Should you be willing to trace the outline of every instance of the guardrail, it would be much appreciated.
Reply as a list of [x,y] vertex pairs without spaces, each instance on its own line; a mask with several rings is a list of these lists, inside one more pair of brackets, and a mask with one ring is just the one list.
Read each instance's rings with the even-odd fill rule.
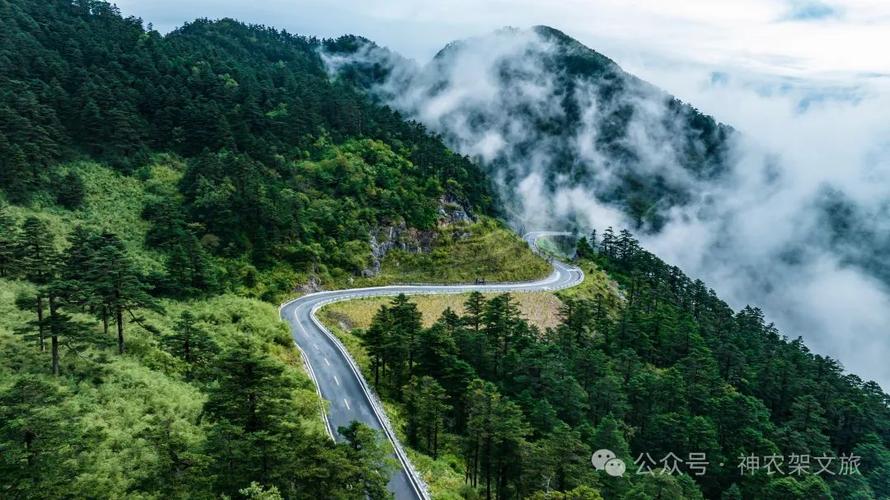
[[[406,293],[405,289],[417,287],[419,290],[408,290],[407,294],[416,295],[458,294],[467,292],[469,288],[494,290],[501,289],[514,292],[530,292],[538,290],[557,290],[575,286],[584,280],[584,273],[581,269],[568,266],[557,261],[554,265],[554,271],[547,278],[532,282],[504,282],[481,285],[477,283],[457,284],[416,284],[394,285],[318,292],[302,296],[284,303],[278,308],[280,318],[284,308],[298,301],[308,301],[326,295],[333,295],[313,304],[309,312],[309,318],[337,349],[357,379],[364,395],[393,448],[395,454],[417,496],[423,500],[431,499],[426,484],[407,456],[376,392],[368,385],[357,364],[342,342],[325,327],[316,316],[316,312],[322,307],[332,303],[375,296],[389,296]],[[556,266],[564,266],[570,273],[578,272],[577,278],[553,287],[547,285],[551,282],[555,282],[559,272]],[[308,357],[299,345],[295,342],[318,394],[322,398],[315,374]],[[524,236],[534,251],[539,252],[534,240],[527,239],[533,234],[541,236],[569,234],[550,232],[529,233]],[[334,440],[334,435],[324,406],[321,412],[328,435]],[[437,287],[437,290],[421,290],[424,287]]]
[[397,458],[405,471],[411,485],[418,497],[424,500],[429,500],[430,496],[425,483],[408,458],[386,414],[381,401],[375,391],[368,385],[357,364],[342,342],[325,327],[316,317],[316,312],[323,306],[331,303],[350,299],[347,297],[337,297],[315,304],[311,310],[309,316],[312,322],[327,336],[347,362],[359,383],[363,392],[380,424],[391,443]]

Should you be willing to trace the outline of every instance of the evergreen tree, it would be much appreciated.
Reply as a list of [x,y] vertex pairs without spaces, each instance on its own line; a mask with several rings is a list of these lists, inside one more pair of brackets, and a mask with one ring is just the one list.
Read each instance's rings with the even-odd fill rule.
[[117,330],[118,352],[123,355],[125,348],[125,312],[130,313],[135,319],[134,309],[145,307],[155,307],[155,301],[148,295],[146,286],[137,272],[124,247],[120,240],[112,234],[106,233],[100,237],[100,242],[93,259],[88,279],[94,284],[94,291],[101,300],[105,308],[113,315]]
[[594,256],[594,251],[586,237],[582,236],[583,237],[579,238],[576,244],[576,257],[580,259],[591,258]]
[[345,438],[347,445],[347,457],[355,466],[356,473],[348,479],[352,485],[357,484],[359,488],[353,488],[363,498],[374,500],[382,500],[392,497],[387,487],[391,473],[394,469],[394,463],[387,453],[387,445],[380,435],[373,430],[357,422],[353,421],[348,427],[342,427],[337,430]]
[[82,205],[85,195],[85,187],[82,179],[75,170],[70,170],[60,181],[56,188],[56,200],[58,204],[70,210],[78,208]]
[[249,338],[242,338],[230,349],[221,354],[215,366],[217,384],[211,387],[204,410],[212,423],[208,444],[208,452],[213,461],[210,467],[214,474],[216,492],[234,494],[245,485],[253,481],[278,488],[284,496],[291,497],[304,492],[308,495],[317,487],[326,487],[333,494],[339,494],[346,485],[335,483],[344,481],[348,471],[340,475],[337,469],[326,474],[336,482],[329,481],[312,484],[313,467],[307,465],[315,460],[325,461],[331,458],[329,450],[315,448],[317,440],[324,439],[319,435],[311,436],[295,421],[297,417],[313,410],[295,405],[295,392],[299,386],[295,377],[285,371],[285,367],[266,353]]
[[509,294],[502,294],[495,297],[486,303],[483,314],[484,328],[484,333],[487,343],[491,348],[484,362],[481,373],[487,376],[497,378],[501,373],[502,364],[514,342],[522,335],[522,329],[527,326],[521,319],[518,307]]
[[64,396],[59,387],[43,377],[27,374],[11,380],[11,386],[0,391],[0,442],[3,452],[0,456],[0,477],[11,479],[2,483],[0,490],[5,498],[20,498],[63,497],[70,494],[70,486],[75,477],[69,464],[77,461],[76,448],[70,445],[78,438],[71,424],[76,419],[76,415],[71,415],[69,407],[63,404]]
[[163,344],[169,352],[189,365],[188,369],[190,374],[195,370],[205,367],[214,355],[217,349],[209,334],[198,325],[198,320],[190,311],[183,311],[170,334],[163,338]]
[[36,323],[38,332],[37,339],[41,351],[45,351],[45,329],[44,312],[45,302],[44,287],[50,284],[57,266],[58,254],[55,247],[55,239],[46,222],[41,219],[31,216],[24,221],[22,228],[22,233],[16,253],[17,266],[24,277],[39,287],[33,303],[37,318]]
[[483,316],[485,301],[483,295],[477,291],[472,291],[464,305],[465,312],[464,317],[465,321],[468,326],[478,333],[481,329],[483,322]]
[[60,346],[63,342],[72,352],[89,341],[90,326],[74,319],[61,309],[65,302],[64,293],[70,288],[59,279],[45,288],[44,294],[47,299],[49,314],[44,320],[46,324],[42,329],[50,336],[51,346],[52,374],[58,376],[60,371]]
[[14,219],[10,213],[8,205],[2,200],[0,200],[0,277],[6,277],[10,275],[12,271],[12,267],[15,261],[18,244],[18,235],[19,229]]
[[480,486],[484,488],[486,499],[501,498],[509,495],[508,490],[516,487],[515,481],[519,478],[520,456],[528,430],[519,408],[500,394],[493,384],[476,379],[468,388],[469,398],[466,439],[464,445],[464,456],[467,474],[466,481],[474,487]]
[[444,389],[434,378],[427,376],[419,377],[413,377],[406,391],[406,406],[408,419],[407,426],[408,441],[410,445],[417,447],[429,454],[435,459],[438,455],[440,437],[444,431],[444,417],[449,408],[446,402],[446,393]]
[[[403,389],[410,379],[414,368],[414,358],[418,350],[417,342],[422,328],[421,315],[414,303],[410,302],[403,293],[392,300],[387,311],[376,316],[377,325],[372,325],[371,330],[378,328],[385,328],[382,347],[383,359],[381,366],[387,373],[387,386],[397,401],[401,401]],[[372,341],[380,336],[376,331],[371,331],[371,337]]]
[[386,346],[387,346],[391,322],[389,308],[385,306],[381,306],[376,313],[369,328],[362,334],[362,344],[368,352],[370,358],[371,368],[374,374],[374,385],[380,387],[381,371],[385,377],[387,355]]

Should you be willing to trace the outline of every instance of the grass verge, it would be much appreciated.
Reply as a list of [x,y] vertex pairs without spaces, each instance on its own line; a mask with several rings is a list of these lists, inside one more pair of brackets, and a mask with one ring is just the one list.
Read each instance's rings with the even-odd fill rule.
[[[392,301],[392,297],[372,297],[329,304],[320,310],[319,317],[329,328],[334,326],[343,331],[368,328],[377,310]],[[525,319],[542,329],[556,326],[559,321],[559,309],[562,303],[554,294],[547,292],[532,292],[530,293],[517,293],[512,295]],[[421,313],[424,327],[430,327],[448,307],[459,314],[463,314],[465,302],[470,294],[444,294],[442,295],[419,295],[411,296],[411,301],[417,304],[417,308]],[[498,294],[492,293],[482,294],[488,299]]]

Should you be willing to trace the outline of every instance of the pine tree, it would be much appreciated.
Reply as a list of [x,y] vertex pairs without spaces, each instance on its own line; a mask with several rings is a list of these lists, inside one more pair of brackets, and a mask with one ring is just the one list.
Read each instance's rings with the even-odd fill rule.
[[18,242],[19,230],[15,220],[9,212],[8,205],[2,200],[0,200],[0,277],[5,277],[11,274],[12,269],[16,256],[16,250],[19,244]]
[[68,236],[69,247],[64,251],[60,272],[61,278],[70,284],[70,289],[66,293],[69,302],[75,303],[83,307],[88,307],[92,294],[92,287],[86,278],[91,275],[92,258],[95,251],[95,242],[98,236],[83,226],[77,225]]
[[183,311],[174,328],[173,332],[163,338],[163,344],[170,353],[186,362],[189,366],[189,373],[193,372],[195,368],[200,368],[207,364],[217,350],[208,333],[198,326],[197,318],[190,311]]
[[70,210],[74,210],[82,205],[85,195],[85,187],[82,179],[75,170],[70,170],[61,180],[56,189],[56,200],[58,204]]
[[589,243],[586,237],[582,236],[576,243],[576,258],[581,259],[585,259],[593,257],[594,253],[593,249]]
[[466,324],[472,328],[475,332],[479,332],[481,328],[483,319],[482,316],[484,310],[485,300],[482,294],[477,291],[473,291],[469,296],[464,305],[465,312],[463,317]]
[[69,349],[73,350],[87,342],[90,330],[89,325],[73,319],[70,315],[61,310],[64,300],[64,293],[71,288],[58,279],[46,288],[45,295],[47,299],[49,311],[49,316],[45,319],[46,325],[44,329],[50,336],[51,344],[52,374],[58,376],[60,369],[60,344],[64,342]]
[[468,389],[469,401],[466,438],[464,444],[464,453],[467,475],[467,481],[475,487],[481,482],[484,483],[486,499],[506,497],[504,490],[510,484],[521,477],[520,458],[529,429],[523,418],[522,412],[517,405],[500,394],[493,384],[476,379]]
[[352,486],[351,491],[357,490],[357,497],[373,500],[383,500],[392,497],[387,487],[394,465],[393,461],[387,454],[388,447],[379,434],[372,429],[354,420],[348,427],[339,427],[338,432],[346,439],[347,459],[355,465],[353,477],[346,479]]
[[501,294],[487,302],[483,313],[484,329],[484,334],[490,349],[485,360],[486,364],[490,363],[491,375],[497,378],[500,374],[501,366],[512,344],[520,335],[520,328],[527,325],[521,321],[521,316],[517,305],[510,294]]
[[386,349],[390,328],[390,317],[389,308],[385,306],[381,306],[376,313],[369,328],[362,334],[362,343],[367,351],[371,361],[371,368],[374,374],[374,385],[379,388],[381,372],[385,377],[386,371],[386,365],[387,353]]
[[55,248],[54,236],[46,223],[42,220],[32,216],[27,218],[23,223],[22,234],[16,251],[17,265],[24,277],[38,286],[38,292],[34,300],[34,308],[37,316],[38,344],[41,351],[45,351],[45,334],[44,307],[45,297],[43,293],[43,288],[50,283],[57,265],[58,254]]
[[142,281],[120,240],[112,234],[106,233],[100,237],[99,247],[94,255],[88,279],[93,283],[95,292],[109,312],[113,315],[117,330],[118,352],[122,355],[125,351],[125,324],[124,313],[128,312],[135,317],[133,311],[138,308],[156,306],[155,302],[147,293],[146,286]]
[[196,237],[190,233],[184,231],[175,243],[170,245],[168,252],[169,257],[166,265],[167,273],[167,288],[175,295],[181,297],[199,296],[211,293],[217,289],[217,278],[210,262],[210,258]]
[[408,417],[407,428],[408,442],[413,446],[418,447],[436,459],[438,454],[440,436],[444,430],[444,417],[449,408],[446,402],[446,393],[444,389],[434,378],[427,376],[414,377],[409,384],[406,393],[406,412]]
[[80,438],[75,431],[74,423],[79,416],[70,410],[74,405],[64,405],[65,397],[59,386],[45,377],[24,373],[9,380],[9,385],[0,392],[0,442],[4,451],[0,463],[0,475],[4,480],[1,486],[4,498],[60,498],[70,495],[72,475],[67,473],[67,468],[78,461],[75,443]]
[[417,351],[417,342],[422,326],[422,316],[416,305],[410,301],[406,295],[400,293],[392,302],[390,306],[392,325],[394,335],[403,341],[406,347],[407,376],[410,377],[414,370],[414,357]]

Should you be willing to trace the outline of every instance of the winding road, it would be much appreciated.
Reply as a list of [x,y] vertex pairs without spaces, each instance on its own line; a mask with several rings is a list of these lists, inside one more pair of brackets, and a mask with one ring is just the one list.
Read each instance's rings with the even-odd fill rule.
[[[321,397],[330,403],[323,414],[327,431],[332,439],[341,439],[337,432],[338,427],[349,425],[354,419],[384,433],[392,444],[400,467],[393,475],[388,486],[397,499],[429,499],[429,495],[419,474],[414,470],[384,413],[382,405],[342,343],[322,325],[316,316],[317,310],[324,305],[334,302],[366,297],[427,294],[455,294],[473,292],[518,292],[553,291],[577,285],[583,281],[585,275],[579,268],[553,260],[554,271],[544,279],[530,282],[477,285],[401,285],[326,291],[305,295],[280,306],[280,316],[290,324],[294,339],[301,352],[308,371]],[[537,241],[541,237],[570,235],[562,232],[538,231],[527,233],[524,237],[534,251],[538,252]]]

